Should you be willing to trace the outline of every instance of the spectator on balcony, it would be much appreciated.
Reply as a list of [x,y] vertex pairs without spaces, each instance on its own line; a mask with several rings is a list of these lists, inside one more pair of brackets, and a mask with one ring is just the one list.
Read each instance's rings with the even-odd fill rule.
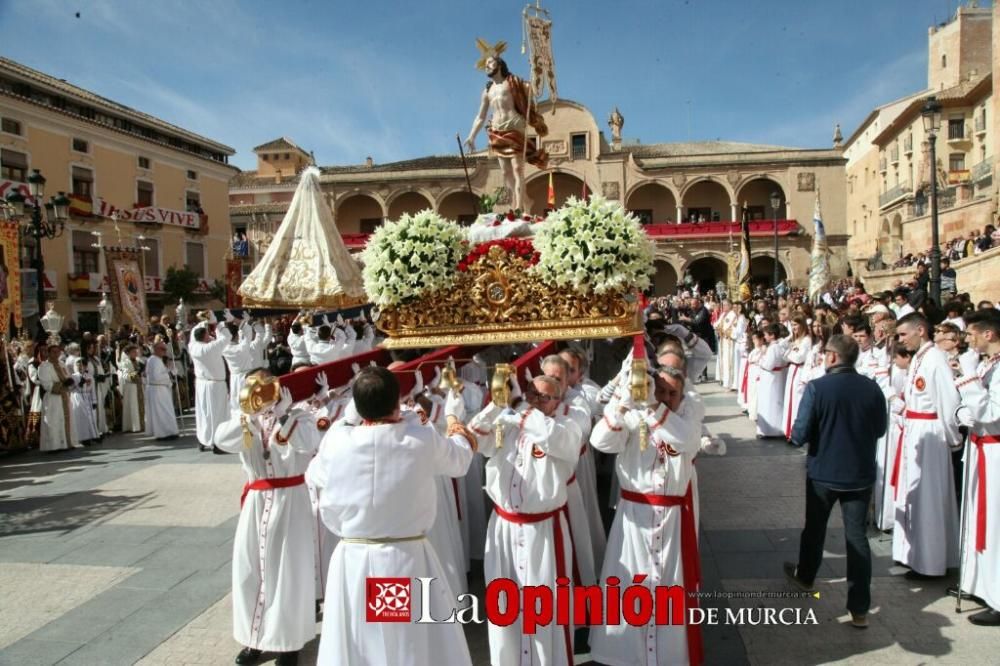
[[916,274],[913,281],[913,286],[909,295],[909,301],[914,309],[918,309],[924,302],[928,294],[929,279],[928,264],[924,262],[921,262],[916,265]]
[[955,297],[957,293],[957,274],[954,268],[951,268],[949,258],[943,257],[940,262],[940,287],[942,299],[951,299]]

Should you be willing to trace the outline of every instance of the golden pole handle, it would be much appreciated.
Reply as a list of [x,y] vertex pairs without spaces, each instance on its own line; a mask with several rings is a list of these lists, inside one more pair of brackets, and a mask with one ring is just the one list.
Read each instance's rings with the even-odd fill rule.
[[[509,407],[510,399],[510,389],[509,380],[514,371],[512,364],[501,363],[496,365],[491,381],[491,395],[493,404],[503,408]],[[504,435],[502,424],[497,424],[495,430],[496,439],[495,446],[498,450],[502,448]]]
[[[648,388],[648,361],[644,358],[639,359],[633,359],[632,365],[630,389],[632,400],[638,404],[645,404],[649,401]],[[649,440],[649,428],[644,419],[640,421],[639,432],[639,439],[640,451],[644,451],[647,449]]]

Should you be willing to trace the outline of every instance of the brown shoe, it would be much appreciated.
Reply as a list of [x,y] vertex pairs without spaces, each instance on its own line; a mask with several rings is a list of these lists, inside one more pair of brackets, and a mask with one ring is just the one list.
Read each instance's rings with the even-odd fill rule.
[[861,629],[867,629],[869,625],[867,618],[867,614],[859,614],[851,613],[851,625],[856,628]]

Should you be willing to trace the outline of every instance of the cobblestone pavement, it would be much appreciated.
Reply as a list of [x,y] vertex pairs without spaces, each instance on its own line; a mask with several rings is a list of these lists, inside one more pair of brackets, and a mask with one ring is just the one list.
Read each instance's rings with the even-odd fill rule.
[[[229,664],[239,649],[231,634],[230,560],[243,475],[236,457],[198,453],[189,416],[182,439],[164,444],[135,435],[116,436],[97,448],[53,454],[27,454],[0,461],[0,665],[65,664]],[[858,631],[847,624],[843,533],[838,515],[832,516],[818,588],[821,598],[731,597],[733,593],[787,592],[780,563],[795,559],[804,509],[804,454],[778,440],[756,440],[747,419],[739,415],[732,394],[703,383],[709,429],[728,440],[728,456],[699,458],[704,606],[718,609],[721,624],[704,627],[707,664],[944,663],[996,663],[996,631],[975,627],[954,612],[954,601],[943,596],[947,581],[916,585],[902,578],[890,558],[890,541],[883,535],[871,536],[876,565],[870,630]],[[790,626],[759,624],[767,609],[786,609],[785,618],[812,611],[819,625]],[[489,663],[485,627],[471,625],[466,631],[476,665]],[[588,663],[584,632],[578,632],[577,664]],[[300,664],[314,663],[318,639],[306,646]],[[474,574],[469,588],[481,594],[484,581]],[[744,624],[725,623],[727,612],[741,615]]]

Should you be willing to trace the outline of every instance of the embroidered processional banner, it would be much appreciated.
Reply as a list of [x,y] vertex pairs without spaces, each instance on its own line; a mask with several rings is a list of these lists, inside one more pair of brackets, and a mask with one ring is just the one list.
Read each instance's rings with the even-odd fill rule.
[[12,314],[14,326],[19,329],[22,327],[21,290],[21,281],[18,257],[18,227],[16,223],[0,223],[0,335],[6,336],[8,332]]
[[113,326],[117,327],[124,323],[128,323],[143,334],[147,333],[148,323],[147,306],[144,282],[141,269],[142,251],[136,248],[106,247],[105,253],[109,276],[114,316]]

